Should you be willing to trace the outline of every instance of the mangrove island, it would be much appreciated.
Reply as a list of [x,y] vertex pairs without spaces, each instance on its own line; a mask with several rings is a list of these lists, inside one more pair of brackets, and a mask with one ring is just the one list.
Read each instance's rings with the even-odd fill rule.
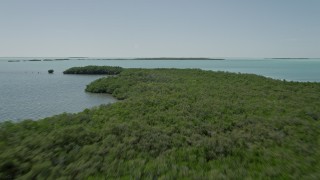
[[63,73],[82,74],[100,73],[107,69],[107,74],[118,74],[114,76],[107,76],[93,82],[86,87],[86,92],[99,93],[109,93],[121,100],[113,104],[104,105],[73,114],[66,113],[36,121],[26,120],[18,123],[6,122],[0,124],[0,179],[55,179],[59,178],[72,179],[246,179],[320,179],[320,167],[320,83],[305,83],[276,80],[256,75],[206,71],[195,69],[131,69],[87,66],[68,69]]

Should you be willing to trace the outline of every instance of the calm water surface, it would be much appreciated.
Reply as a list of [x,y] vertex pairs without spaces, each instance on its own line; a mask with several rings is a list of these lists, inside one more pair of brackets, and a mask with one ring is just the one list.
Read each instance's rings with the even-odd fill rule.
[[[320,82],[320,59],[288,59],[284,60],[266,59],[229,59],[221,61],[203,60],[199,60],[195,61],[189,60],[184,61],[180,60],[159,60],[155,61],[141,60],[97,60],[96,58],[79,60],[74,59],[63,61],[27,61],[31,59],[38,59],[42,60],[47,58],[0,58],[0,121],[8,120],[37,119],[65,112],[78,112],[97,105],[111,103],[117,101],[109,95],[85,93],[84,90],[87,84],[102,76],[74,75],[63,75],[62,73],[65,69],[76,66],[95,65],[102,65],[119,66],[129,68],[198,68],[206,70],[236,72],[257,74],[277,79],[285,79],[291,81],[303,81]],[[54,69],[54,74],[47,74],[47,69]],[[7,62],[10,60],[19,60],[19,62]]]

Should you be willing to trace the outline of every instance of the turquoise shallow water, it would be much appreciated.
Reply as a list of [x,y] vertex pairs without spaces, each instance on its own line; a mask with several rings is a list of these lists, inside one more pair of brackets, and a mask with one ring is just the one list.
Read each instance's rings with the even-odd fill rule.
[[[198,68],[206,70],[236,72],[257,74],[277,79],[285,79],[291,81],[303,81],[320,82],[320,59],[229,59],[220,61],[206,60],[141,60],[99,60],[96,58],[85,59],[79,60],[75,59],[60,61],[28,61],[31,59],[37,59],[41,60],[49,58],[0,58],[0,121],[7,120],[13,120],[17,121],[26,118],[37,119],[65,112],[79,112],[86,108],[102,104],[115,102],[115,99],[108,95],[85,93],[84,91],[85,85],[102,76],[72,75],[63,75],[62,73],[65,69],[76,66],[95,65],[102,65],[119,66],[129,68]],[[47,73],[47,69],[54,69],[55,73],[51,75]],[[7,62],[16,60],[20,62]]]

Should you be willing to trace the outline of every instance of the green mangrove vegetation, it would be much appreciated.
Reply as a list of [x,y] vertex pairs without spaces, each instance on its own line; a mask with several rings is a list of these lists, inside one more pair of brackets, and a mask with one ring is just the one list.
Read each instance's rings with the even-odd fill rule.
[[73,67],[68,69],[63,72],[65,74],[101,74],[112,75],[116,75],[120,73],[123,69],[122,67],[112,66],[95,66],[91,65],[93,66],[77,67]]
[[42,61],[39,59],[30,59],[32,60],[27,60],[30,61]]
[[18,123],[8,122],[0,123],[0,179],[56,179],[60,178],[71,179],[115,179],[119,178],[126,179],[320,179],[320,83],[304,83],[275,80],[256,75],[206,71],[195,69],[125,69],[117,76],[107,77],[94,81],[86,87],[86,91],[97,93],[110,93],[122,101],[112,104],[104,105],[75,114],[62,114],[37,121],[27,120]]

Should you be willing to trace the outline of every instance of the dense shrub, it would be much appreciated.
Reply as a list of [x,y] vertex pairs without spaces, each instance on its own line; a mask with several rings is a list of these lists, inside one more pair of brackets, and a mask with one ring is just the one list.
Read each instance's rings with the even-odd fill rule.
[[139,69],[126,69],[117,76],[100,79],[89,84],[86,89],[88,92],[109,93],[123,100],[111,105],[104,105],[75,114],[63,114],[36,121],[27,120],[19,123],[4,122],[0,124],[0,179],[24,178],[29,179],[55,179],[63,177],[69,179],[118,179],[247,179],[320,179],[320,123],[319,119],[320,105],[320,83],[300,83],[275,80],[254,75],[196,70],[158,69],[153,70]]
[[122,72],[123,68],[115,66],[94,66],[90,65],[92,66],[78,67],[73,67],[68,69],[63,72],[65,74],[100,74],[113,75],[120,74],[118,73]]

